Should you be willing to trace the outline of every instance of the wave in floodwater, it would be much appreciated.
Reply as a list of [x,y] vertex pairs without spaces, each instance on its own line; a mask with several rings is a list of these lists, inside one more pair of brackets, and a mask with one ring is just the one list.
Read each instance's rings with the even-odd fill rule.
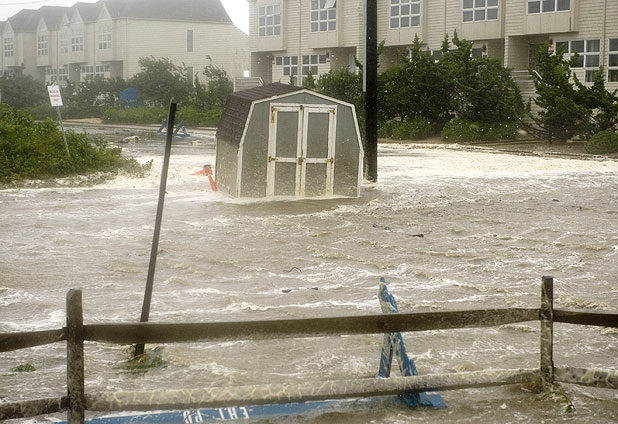
[[[618,311],[618,162],[510,155],[459,149],[427,149],[406,145],[380,148],[378,184],[363,184],[361,198],[287,201],[236,199],[211,191],[207,179],[194,173],[215,159],[211,139],[172,147],[151,311],[151,322],[201,322],[379,313],[377,290],[380,277],[384,277],[403,311],[441,311],[478,308],[539,307],[541,275],[554,275],[556,307]],[[64,324],[65,296],[70,288],[82,288],[85,323],[138,321],[149,261],[162,160],[162,142],[148,141],[125,147],[125,154],[143,162],[154,160],[151,174],[142,179],[119,177],[105,184],[86,188],[68,187],[0,190],[0,331],[7,332],[58,328]],[[366,377],[376,374],[382,335],[324,338],[161,346],[166,366],[138,376],[125,371],[121,365],[127,358],[126,346],[86,344],[87,391],[179,388]],[[618,395],[613,391],[569,386],[565,389],[576,407],[575,415],[565,413],[562,406],[517,386],[444,392],[448,410],[409,410],[394,402],[372,408],[288,419],[279,422],[500,422],[537,421],[618,422]],[[538,322],[499,327],[404,334],[410,354],[421,374],[538,366]],[[0,354],[0,371],[3,376],[1,402],[62,395],[66,385],[65,347],[58,344]],[[617,332],[588,327],[556,326],[555,364],[617,370],[618,341]],[[36,372],[18,373],[10,370],[23,363],[34,364]]]

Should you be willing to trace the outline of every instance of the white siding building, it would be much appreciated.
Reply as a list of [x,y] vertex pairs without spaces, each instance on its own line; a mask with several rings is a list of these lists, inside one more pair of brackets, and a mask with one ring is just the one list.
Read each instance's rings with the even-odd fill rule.
[[0,24],[0,69],[6,74],[25,73],[48,83],[70,80],[78,82],[95,75],[128,79],[140,71],[138,60],[143,57],[168,58],[178,65],[184,64],[193,76],[199,75],[206,66],[213,65],[225,70],[231,78],[244,76],[242,72],[250,68],[250,55],[248,47],[248,36],[234,25],[219,0],[100,0],[96,4],[78,3],[71,7],[44,6],[37,10],[23,10]]
[[[406,50],[417,34],[425,47],[438,55],[446,33],[451,38],[456,30],[459,37],[473,42],[473,54],[486,55],[500,60],[517,74],[526,75],[529,66],[535,67],[536,51],[545,42],[550,42],[554,48],[561,45],[569,55],[578,52],[581,59],[575,72],[582,81],[590,81],[594,72],[603,67],[609,88],[618,88],[618,0],[378,0],[378,41],[384,41],[385,47],[379,63],[383,69],[397,62],[397,50]],[[267,82],[288,82],[293,74],[298,85],[309,71],[315,77],[334,68],[348,66],[355,71],[354,56],[362,61],[364,40],[363,29],[363,0],[248,0],[250,4],[250,42],[252,75],[261,77]]]

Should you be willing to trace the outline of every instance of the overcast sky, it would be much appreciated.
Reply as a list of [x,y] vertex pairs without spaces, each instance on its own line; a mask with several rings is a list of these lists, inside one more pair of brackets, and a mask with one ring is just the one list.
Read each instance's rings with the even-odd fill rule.
[[[37,9],[43,6],[71,6],[80,0],[0,0],[0,21],[4,21],[9,17],[17,13],[23,9]],[[236,26],[248,34],[249,30],[249,8],[247,0],[221,0],[230,17]],[[98,0],[81,0],[83,3],[93,3]]]

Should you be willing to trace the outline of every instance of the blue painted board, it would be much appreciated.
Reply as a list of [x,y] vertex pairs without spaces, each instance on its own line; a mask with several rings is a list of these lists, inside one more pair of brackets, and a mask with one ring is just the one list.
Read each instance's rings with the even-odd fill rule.
[[[401,376],[416,376],[418,373],[413,360],[409,359],[401,333],[385,333],[382,348],[378,377],[390,377],[393,355],[397,360]],[[403,398],[407,405],[411,407],[424,406],[430,406],[434,408],[445,408],[446,404],[440,395],[423,392],[403,394]],[[395,299],[388,291],[384,278],[381,278],[379,290],[379,297],[381,308],[383,313],[395,313],[399,312]]]

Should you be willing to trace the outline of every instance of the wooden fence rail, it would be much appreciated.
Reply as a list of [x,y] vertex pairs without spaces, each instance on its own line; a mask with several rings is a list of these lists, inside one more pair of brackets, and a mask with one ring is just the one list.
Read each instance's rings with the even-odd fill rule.
[[[69,423],[84,423],[85,410],[105,411],[178,409],[203,407],[240,406],[347,398],[502,385],[507,384],[539,382],[542,389],[547,389],[557,382],[618,389],[618,372],[602,370],[553,366],[553,326],[555,322],[618,328],[618,313],[577,311],[553,309],[553,277],[542,277],[541,308],[522,308],[366,315],[320,318],[230,322],[161,324],[153,323],[83,325],[81,290],[71,290],[67,295],[67,327],[55,330],[0,335],[0,352],[14,350],[67,340],[67,377],[68,395],[62,397],[0,404],[0,420],[34,416],[67,410]],[[348,335],[472,328],[497,326],[528,321],[540,321],[540,365],[538,369],[500,370],[378,379],[360,379],[257,386],[221,387],[187,390],[147,392],[84,393],[84,340],[122,344],[149,343],[207,342],[235,340],[259,340],[281,338],[320,337],[344,334]]]

